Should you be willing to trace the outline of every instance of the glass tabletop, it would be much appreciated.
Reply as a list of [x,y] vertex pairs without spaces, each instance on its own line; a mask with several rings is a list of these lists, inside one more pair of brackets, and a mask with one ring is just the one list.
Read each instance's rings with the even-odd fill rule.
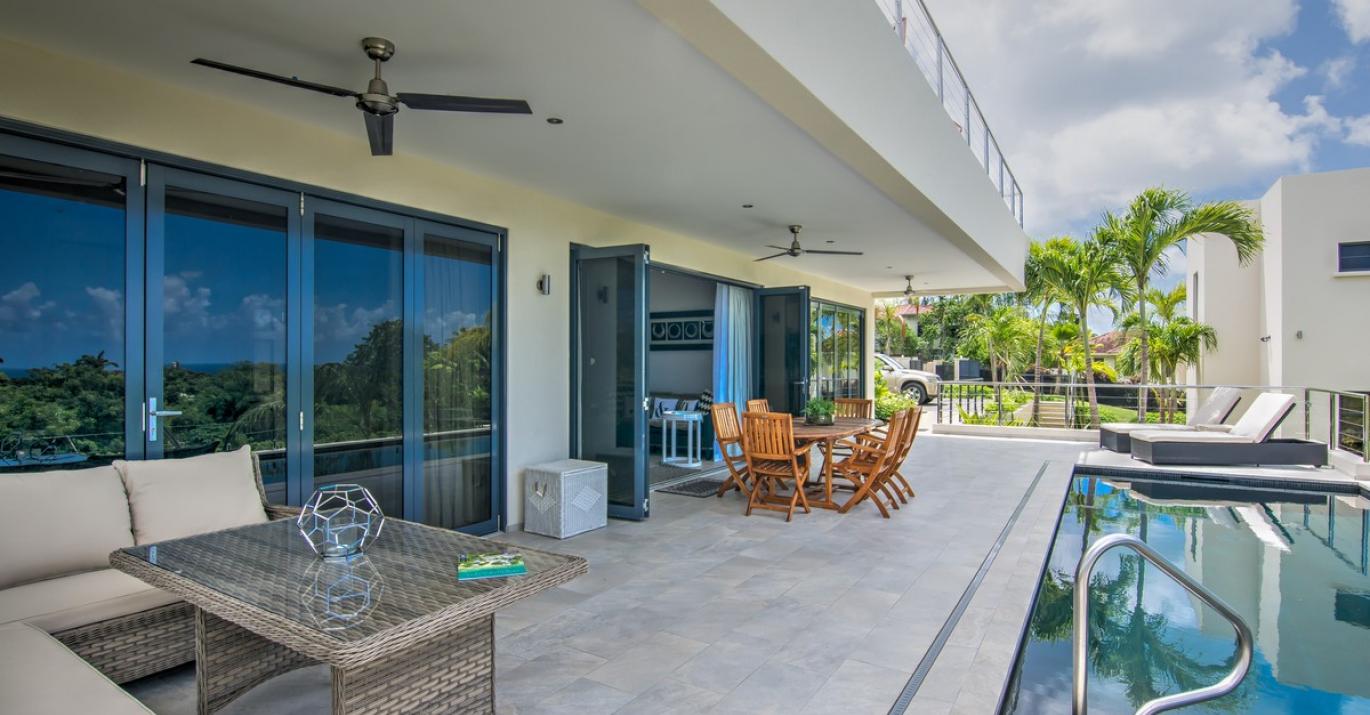
[[700,411],[665,410],[661,413],[664,418],[679,421],[702,421],[704,413]]
[[[267,523],[124,549],[126,554],[232,598],[346,642],[360,640],[468,600],[489,596],[501,589],[521,587],[581,559],[574,557],[521,548],[448,530],[424,526],[400,520],[387,520],[379,537],[364,554],[346,559],[322,559],[315,555],[290,518]],[[472,581],[457,581],[456,562],[463,553],[506,552],[523,554],[528,574]]]

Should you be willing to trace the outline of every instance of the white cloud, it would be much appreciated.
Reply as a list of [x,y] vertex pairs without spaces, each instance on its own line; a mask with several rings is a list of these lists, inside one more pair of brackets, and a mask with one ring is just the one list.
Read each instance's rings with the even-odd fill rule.
[[1280,174],[1309,169],[1317,142],[1340,133],[1341,122],[1326,112],[1319,96],[1306,97],[1300,110],[1286,110],[1273,98],[1277,91],[1308,71],[1280,54],[1261,48],[1264,41],[1292,32],[1297,9],[1293,0],[1210,0],[1200,3],[1167,0],[1145,4],[1123,0],[988,0],[978,3],[930,0],[931,8],[1024,189],[1030,234],[1040,235],[1086,224],[1105,210],[1118,208],[1145,186],[1161,184],[1200,194],[1272,179]]
[[0,322],[11,328],[20,328],[26,323],[31,324],[42,318],[43,314],[55,305],[51,302],[39,302],[41,291],[34,282],[28,281],[0,297]]
[[1350,39],[1357,43],[1370,40],[1370,0],[1333,0],[1339,18]]
[[1343,89],[1346,85],[1346,81],[1356,67],[1356,58],[1353,54],[1330,59],[1320,65],[1318,71],[1324,78],[1324,89],[1328,91]]
[[122,337],[125,317],[121,291],[102,287],[95,286],[84,288],[86,293],[96,305],[98,313],[104,320],[105,329],[109,338],[116,341]]
[[1370,146],[1370,113],[1359,117],[1346,120],[1345,124],[1347,129],[1345,141],[1349,143],[1365,146]]

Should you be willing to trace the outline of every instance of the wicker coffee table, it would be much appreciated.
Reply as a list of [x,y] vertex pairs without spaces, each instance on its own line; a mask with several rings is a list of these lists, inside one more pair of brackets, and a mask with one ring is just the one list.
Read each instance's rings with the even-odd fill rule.
[[[494,614],[499,608],[565,582],[588,571],[585,559],[501,544],[452,531],[391,519],[365,555],[342,563],[317,558],[289,518],[278,521],[120,550],[111,555],[112,566],[181,597],[196,607],[196,671],[200,713],[215,712],[262,681],[313,663],[327,663],[332,669],[332,708],[334,713],[489,713],[494,711]],[[524,555],[528,575],[459,583],[455,571],[459,553],[507,549]]]

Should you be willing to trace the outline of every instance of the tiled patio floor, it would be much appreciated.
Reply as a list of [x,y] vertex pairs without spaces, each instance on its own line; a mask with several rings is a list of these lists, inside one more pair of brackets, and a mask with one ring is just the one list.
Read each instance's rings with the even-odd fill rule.
[[[887,521],[868,505],[846,516],[819,510],[788,523],[772,512],[743,518],[740,496],[700,499],[655,493],[651,520],[640,523],[611,521],[609,528],[564,541],[513,533],[508,540],[583,555],[591,561],[590,574],[501,612],[497,619],[497,688],[500,713],[885,713],[890,708],[1045,460],[1073,462],[1084,444],[922,435],[912,452],[906,472],[920,496]],[[985,712],[993,707],[1059,505],[1065,478],[1043,479],[909,712]],[[315,667],[278,678],[241,698],[226,713],[327,713],[327,672]],[[129,689],[159,713],[191,713],[195,704],[193,670],[189,667],[130,685]]]

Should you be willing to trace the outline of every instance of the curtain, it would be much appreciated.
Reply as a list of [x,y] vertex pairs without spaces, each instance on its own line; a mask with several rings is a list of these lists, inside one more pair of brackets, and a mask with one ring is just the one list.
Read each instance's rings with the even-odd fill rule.
[[[754,292],[750,289],[719,283],[717,287],[714,319],[713,380],[713,399],[715,403],[733,403],[740,411],[752,394]],[[716,459],[721,459],[722,450],[715,444]]]

